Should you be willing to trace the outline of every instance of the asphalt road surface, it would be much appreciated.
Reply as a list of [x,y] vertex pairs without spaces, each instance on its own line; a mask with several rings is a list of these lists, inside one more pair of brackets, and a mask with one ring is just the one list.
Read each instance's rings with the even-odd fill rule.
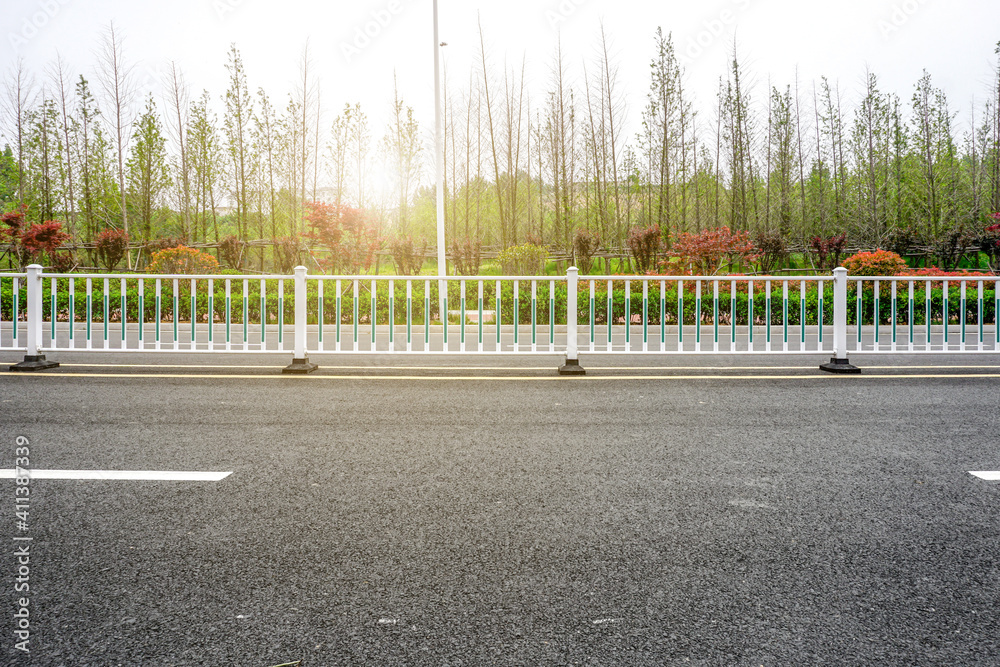
[[[856,358],[863,376],[822,375],[816,358],[586,359],[586,378],[558,378],[558,359],[318,359],[322,370],[308,377],[281,377],[282,358],[64,356],[59,370],[28,376],[0,371],[0,468],[14,468],[18,435],[30,441],[30,470],[231,471],[221,482],[31,479],[29,520],[18,526],[14,479],[0,479],[0,578],[0,663],[5,665],[270,667],[301,660],[302,667],[358,665],[996,665],[1000,648],[1000,481],[981,480],[969,471],[1000,471],[1000,363],[996,357]],[[14,592],[20,566],[17,537],[30,537],[30,592]],[[21,595],[30,598],[29,654],[15,647]]]

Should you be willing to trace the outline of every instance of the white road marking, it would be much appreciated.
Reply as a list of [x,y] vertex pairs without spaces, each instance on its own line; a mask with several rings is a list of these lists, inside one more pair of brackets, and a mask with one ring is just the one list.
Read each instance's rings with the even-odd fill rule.
[[1000,481],[1000,471],[970,471],[970,474],[985,480],[992,481]]
[[[71,470],[31,469],[27,471],[31,479],[97,480],[163,481],[221,481],[233,473],[231,472],[158,471],[86,470]],[[0,469],[0,479],[12,479],[17,477],[19,471],[14,469]]]

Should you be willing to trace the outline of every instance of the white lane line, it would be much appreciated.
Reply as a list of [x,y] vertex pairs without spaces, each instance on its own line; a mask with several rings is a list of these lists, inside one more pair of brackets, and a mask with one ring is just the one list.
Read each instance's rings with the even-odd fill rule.
[[970,471],[970,475],[971,474],[984,480],[991,481],[1000,481],[1000,471]]
[[[233,473],[231,472],[160,471],[85,470],[70,470],[32,469],[27,471],[31,479],[95,480],[165,481],[221,481]],[[0,469],[0,479],[12,479],[17,477],[19,472],[22,476],[26,470]]]

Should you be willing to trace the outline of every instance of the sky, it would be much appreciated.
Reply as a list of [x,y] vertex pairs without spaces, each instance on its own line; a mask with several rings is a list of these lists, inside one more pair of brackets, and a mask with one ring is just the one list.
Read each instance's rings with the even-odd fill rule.
[[[1000,3],[995,0],[841,0],[835,3],[804,0],[707,0],[700,2],[617,0],[503,0],[439,0],[440,39],[448,44],[442,51],[451,86],[465,85],[479,56],[481,24],[492,69],[524,66],[529,91],[539,102],[548,87],[557,40],[561,40],[566,63],[575,82],[581,83],[584,66],[595,67],[602,25],[616,64],[631,126],[637,125],[648,86],[656,27],[672,34],[696,108],[711,114],[719,77],[724,76],[734,47],[755,83],[754,98],[766,106],[768,81],[782,88],[796,81],[808,92],[822,74],[838,85],[847,104],[859,98],[867,69],[878,75],[883,90],[895,92],[907,103],[924,68],[966,124],[973,101],[984,102],[997,61],[995,49],[1000,37]],[[0,0],[0,71],[7,73],[20,56],[42,83],[49,65],[59,53],[73,73],[94,79],[101,35],[112,20],[125,39],[125,53],[144,91],[154,93],[162,104],[161,81],[172,60],[179,66],[195,97],[205,88],[218,100],[227,86],[225,64],[230,43],[235,43],[243,57],[251,91],[264,87],[280,109],[294,88],[306,42],[320,78],[322,103],[328,120],[346,103],[360,102],[378,127],[387,118],[395,74],[401,96],[428,130],[433,125],[433,0],[365,0],[310,2],[303,0],[177,0],[149,3],[132,0]]]

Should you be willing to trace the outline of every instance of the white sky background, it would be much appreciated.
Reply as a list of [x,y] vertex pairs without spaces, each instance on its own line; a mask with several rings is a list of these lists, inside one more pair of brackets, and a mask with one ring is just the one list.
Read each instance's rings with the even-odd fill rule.
[[[602,20],[608,36],[628,110],[629,136],[634,134],[645,99],[657,25],[670,32],[686,66],[688,84],[704,120],[712,115],[718,77],[725,76],[735,35],[741,60],[757,85],[752,94],[760,110],[766,108],[768,78],[779,87],[794,83],[797,66],[806,109],[810,108],[811,85],[822,75],[839,84],[849,113],[863,85],[866,67],[879,76],[882,90],[897,93],[906,105],[924,67],[935,85],[945,90],[953,110],[961,112],[959,132],[965,132],[972,102],[985,100],[996,59],[994,50],[1000,37],[1000,3],[995,0],[842,0],[833,3],[802,0],[724,0],[643,2],[639,0],[503,0],[439,0],[441,38],[451,85],[464,87],[479,56],[478,20],[482,22],[492,69],[501,74],[504,64],[519,68],[523,56],[533,105],[540,105],[549,83],[557,34],[562,36],[564,56],[575,83],[581,84],[584,61],[594,68]],[[227,50],[233,41],[242,52],[251,93],[263,85],[279,110],[293,91],[306,38],[321,81],[325,123],[348,102],[360,101],[370,117],[373,137],[380,136],[387,118],[395,69],[403,101],[412,106],[428,134],[433,124],[432,0],[365,0],[313,2],[302,0],[175,0],[151,3],[138,0],[0,0],[0,70],[7,71],[20,55],[42,83],[45,69],[59,51],[73,75],[85,74],[96,94],[95,57],[101,34],[112,19],[125,39],[126,56],[147,90],[154,90],[162,112],[164,107],[158,84],[171,59],[181,67],[194,99],[207,87],[221,110],[220,96],[225,92]],[[349,60],[343,52],[366,27],[378,33]],[[379,16],[386,25],[373,29]]]

